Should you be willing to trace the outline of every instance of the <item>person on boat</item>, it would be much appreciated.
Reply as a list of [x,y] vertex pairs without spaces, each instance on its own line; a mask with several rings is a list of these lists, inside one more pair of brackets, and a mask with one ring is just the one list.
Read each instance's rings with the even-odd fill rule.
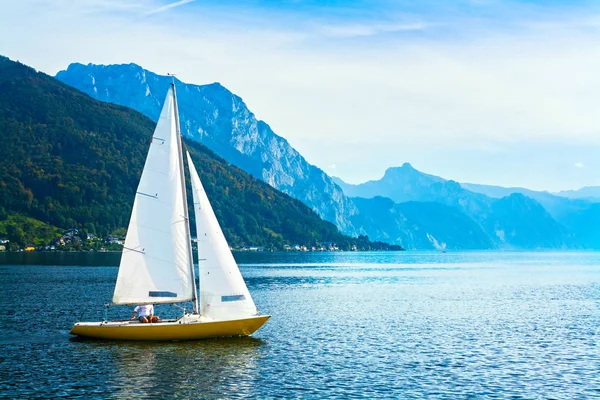
[[138,314],[138,318],[139,322],[144,323],[155,323],[159,321],[158,317],[154,315],[154,308],[152,304],[148,304],[146,305],[139,305],[135,308],[131,318],[132,321],[136,318],[136,314]]

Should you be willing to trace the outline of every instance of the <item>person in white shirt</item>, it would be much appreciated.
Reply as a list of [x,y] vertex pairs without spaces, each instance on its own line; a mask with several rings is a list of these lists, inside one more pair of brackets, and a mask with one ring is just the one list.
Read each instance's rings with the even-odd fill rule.
[[154,323],[159,321],[158,317],[154,315],[154,308],[152,304],[148,304],[146,305],[139,305],[135,308],[131,318],[131,321],[135,319],[137,313],[139,322],[144,323]]

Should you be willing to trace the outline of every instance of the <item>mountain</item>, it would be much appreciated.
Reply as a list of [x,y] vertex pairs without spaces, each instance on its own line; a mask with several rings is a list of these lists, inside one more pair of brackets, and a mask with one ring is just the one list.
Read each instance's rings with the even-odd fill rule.
[[574,234],[574,238],[581,248],[582,247],[588,249],[600,249],[600,203],[593,203],[587,208],[576,211],[563,217],[563,222]]
[[550,193],[546,191],[536,191],[524,188],[516,187],[509,187],[509,188],[497,186],[465,183],[459,184],[467,190],[494,198],[500,198],[518,193],[531,198],[539,202],[550,215],[559,222],[577,231],[580,227],[574,225],[571,216],[582,212],[589,209],[593,198],[577,197],[568,198],[568,197]]
[[446,182],[444,179],[431,175],[425,174],[413,168],[409,163],[405,163],[400,167],[387,169],[383,177],[379,180],[373,180],[357,185],[348,184],[344,182],[339,178],[335,178],[335,182],[343,189],[345,194],[350,197],[356,197],[371,198],[377,196],[387,197],[398,203],[409,201],[433,201],[427,197],[430,195],[430,188],[433,184]]
[[[358,211],[329,176],[320,169],[310,164],[283,138],[275,134],[267,123],[256,119],[243,100],[218,83],[203,85],[187,84],[175,79],[177,92],[182,132],[186,137],[203,144],[228,161],[279,190],[303,202],[326,220],[334,223],[344,233],[354,235],[360,233],[352,226],[351,219]],[[56,75],[57,79],[82,91],[96,99],[133,108],[156,121],[159,114],[164,95],[172,78],[155,74],[135,64],[121,65],[85,65],[74,63]]]
[[493,231],[503,247],[505,245],[518,248],[569,248],[573,246],[573,240],[567,228],[552,218],[542,205],[535,200],[520,193],[515,193],[492,202],[491,211],[486,227],[488,232]]
[[[142,114],[125,107],[99,101],[51,77],[0,56],[0,202],[0,217],[7,221],[10,216],[20,214],[51,226],[44,234],[52,234],[52,227],[68,228],[76,226],[103,235],[127,226],[134,196],[155,124]],[[320,242],[334,242],[347,247],[354,243],[361,243],[368,247],[381,247],[362,238],[354,239],[341,235],[333,224],[321,220],[318,215],[303,204],[233,166],[201,144],[187,141],[187,145],[230,245],[261,245],[279,248],[286,244],[310,244]],[[28,232],[18,232],[13,224],[2,229],[14,231],[25,238]],[[43,229],[32,223],[34,229]]]
[[[550,193],[546,191],[536,191],[524,188],[514,187],[509,188],[497,186],[465,183],[459,184],[466,189],[492,197],[499,198],[516,194],[520,194],[536,200],[550,215],[557,222],[567,229],[571,238],[567,241],[578,247],[590,249],[595,248],[600,248],[600,230],[596,222],[600,221],[600,204],[593,203],[600,203],[600,187],[585,187],[576,191],[564,191],[556,193]],[[524,214],[522,218],[528,218]]]
[[546,191],[534,191],[529,189],[518,187],[503,187],[499,186],[478,184],[468,183],[460,183],[461,186],[466,189],[473,192],[483,194],[489,197],[496,198],[500,198],[508,196],[515,193],[519,193],[532,198],[538,198],[541,196],[547,195],[551,196],[553,195]]
[[456,208],[467,215],[482,221],[486,220],[491,211],[491,199],[484,195],[463,189],[457,182],[426,174],[414,169],[410,164],[406,163],[399,167],[389,168],[380,180],[372,181],[357,185],[342,185],[348,195],[369,198],[377,196],[387,197],[397,203],[410,201],[423,202],[431,202],[443,204]]
[[553,194],[558,196],[565,197],[571,199],[584,199],[589,200],[593,202],[600,202],[600,186],[589,186],[576,190],[571,190],[561,191]]
[[[559,222],[554,219],[538,201],[519,193],[503,192],[499,189],[495,190],[498,196],[506,194],[506,197],[496,198],[465,189],[460,183],[423,173],[413,168],[410,164],[406,163],[399,167],[389,168],[381,179],[357,185],[349,185],[338,179],[338,183],[348,195],[366,197],[382,196],[387,197],[397,203],[410,202],[424,202],[441,204],[459,211],[476,223],[493,246],[507,248],[564,248],[574,246],[573,233]],[[479,238],[479,245],[484,246],[484,240]],[[366,211],[363,207],[359,207],[361,213]],[[476,237],[480,237],[482,232],[477,232]],[[547,194],[561,201],[563,199]]]
[[486,232],[477,223],[455,208],[432,202],[406,202],[398,204],[388,198],[378,196],[371,199],[359,198],[352,198],[359,209],[363,222],[362,226],[369,237],[376,237],[381,240],[399,244],[408,249],[441,249],[447,247],[454,250],[461,249],[488,249],[497,247]]

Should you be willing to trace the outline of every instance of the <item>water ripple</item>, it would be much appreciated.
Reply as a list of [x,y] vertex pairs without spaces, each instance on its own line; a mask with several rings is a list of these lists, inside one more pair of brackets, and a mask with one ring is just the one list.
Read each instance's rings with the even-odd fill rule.
[[[115,267],[0,266],[0,307],[4,312],[0,322],[0,398],[62,397],[119,398],[415,398],[600,398],[600,352],[598,347],[600,328],[600,257],[595,253],[457,253],[445,259],[434,253],[351,253],[318,255],[241,255],[242,271],[261,310],[274,316],[253,338],[163,343],[129,343],[69,339],[68,328],[84,313],[90,319],[102,318],[102,304],[110,301],[117,271]],[[166,317],[179,311],[173,307],[157,305],[157,312]],[[128,317],[130,308],[111,308],[112,317]]]

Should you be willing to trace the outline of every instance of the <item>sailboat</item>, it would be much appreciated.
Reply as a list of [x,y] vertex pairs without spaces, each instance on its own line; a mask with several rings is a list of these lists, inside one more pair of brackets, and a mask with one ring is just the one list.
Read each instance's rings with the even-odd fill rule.
[[260,328],[271,316],[259,314],[221,229],[188,151],[186,151],[191,183],[196,221],[199,267],[199,297],[197,292],[191,241],[184,170],[182,137],[180,132],[175,85],[174,81],[169,88],[151,143],[135,197],[111,305],[167,304],[193,302],[193,313],[184,312],[179,318],[152,323],[141,323],[137,321],[107,321],[106,316],[101,322],[76,322],[69,333],[83,337],[123,340],[186,340],[250,335]]

